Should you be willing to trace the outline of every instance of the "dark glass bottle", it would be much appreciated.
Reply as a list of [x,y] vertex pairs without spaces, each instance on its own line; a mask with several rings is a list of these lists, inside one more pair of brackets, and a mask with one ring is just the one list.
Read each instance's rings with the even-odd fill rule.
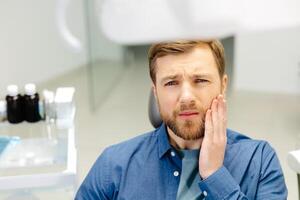
[[23,109],[23,100],[22,96],[18,93],[18,87],[15,85],[9,85],[7,88],[8,95],[6,97],[7,115],[7,119],[10,123],[14,123],[13,124],[22,122],[24,120]]
[[39,96],[37,92],[36,91],[36,86],[33,84],[26,84],[25,87],[24,104],[24,108],[25,120],[28,122],[36,122],[42,119],[41,118],[39,111]]

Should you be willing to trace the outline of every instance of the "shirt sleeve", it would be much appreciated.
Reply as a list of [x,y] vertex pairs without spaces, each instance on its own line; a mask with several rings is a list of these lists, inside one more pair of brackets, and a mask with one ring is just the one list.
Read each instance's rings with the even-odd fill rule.
[[224,200],[248,200],[248,198],[241,192],[240,187],[226,168],[226,167],[222,166],[222,167],[206,179],[202,180],[199,184],[199,186],[202,191],[204,195],[206,200],[213,200],[217,199]]
[[266,142],[265,149],[262,159],[262,163],[263,161],[257,192],[256,199],[259,200],[265,199],[274,200],[286,200],[287,198],[287,188],[285,182],[283,173],[277,156],[276,153],[272,147],[267,143]]
[[110,180],[109,162],[107,150],[104,150],[104,151],[99,157],[94,164],[86,177],[79,188],[76,195],[75,200],[108,200],[112,199],[113,193],[114,193],[113,184],[111,184],[109,180]]
[[[257,190],[255,200],[287,200],[287,190],[284,179],[283,173],[278,159],[275,152],[269,144],[265,143],[261,158],[262,164],[260,171],[260,176],[259,181],[257,185]],[[249,198],[241,191],[240,187],[225,166],[222,167],[206,179],[199,182],[199,186],[202,191],[206,197],[204,198],[207,200],[221,199],[224,200],[248,200]]]

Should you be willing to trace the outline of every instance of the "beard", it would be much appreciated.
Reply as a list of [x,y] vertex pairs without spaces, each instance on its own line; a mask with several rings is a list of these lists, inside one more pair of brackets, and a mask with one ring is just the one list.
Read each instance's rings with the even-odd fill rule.
[[[173,111],[171,116],[169,116],[165,113],[161,112],[161,107],[159,103],[159,108],[161,117],[164,123],[173,131],[175,135],[185,140],[196,140],[201,138],[204,136],[205,126],[205,117],[205,109],[198,106],[197,107],[195,102],[191,102],[190,104],[181,104],[179,108],[177,108]],[[186,119],[184,120],[178,119],[180,111],[181,112],[185,111],[187,110],[191,110],[196,111],[199,113],[200,119],[196,120],[192,120]]]

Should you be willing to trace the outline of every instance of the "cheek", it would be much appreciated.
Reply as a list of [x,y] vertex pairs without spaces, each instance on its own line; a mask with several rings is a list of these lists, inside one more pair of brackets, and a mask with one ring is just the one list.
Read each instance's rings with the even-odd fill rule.
[[176,107],[176,101],[170,98],[165,98],[167,99],[164,99],[162,103],[162,107],[165,111],[166,112],[172,112]]
[[161,98],[159,98],[160,110],[162,112],[165,114],[171,115],[176,108],[176,99],[175,99],[168,95],[164,95],[166,96],[161,96]]
[[210,108],[213,100],[214,99],[220,94],[218,92],[204,91],[200,92],[198,98],[200,105],[205,112]]

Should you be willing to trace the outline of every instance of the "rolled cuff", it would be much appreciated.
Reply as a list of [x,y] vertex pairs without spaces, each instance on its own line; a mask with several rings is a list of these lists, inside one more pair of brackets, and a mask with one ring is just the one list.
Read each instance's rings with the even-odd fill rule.
[[199,186],[201,190],[205,195],[207,200],[208,199],[223,199],[227,197],[233,193],[240,190],[240,186],[237,184],[235,180],[229,172],[223,165],[222,167],[215,172],[207,178],[199,182]]

